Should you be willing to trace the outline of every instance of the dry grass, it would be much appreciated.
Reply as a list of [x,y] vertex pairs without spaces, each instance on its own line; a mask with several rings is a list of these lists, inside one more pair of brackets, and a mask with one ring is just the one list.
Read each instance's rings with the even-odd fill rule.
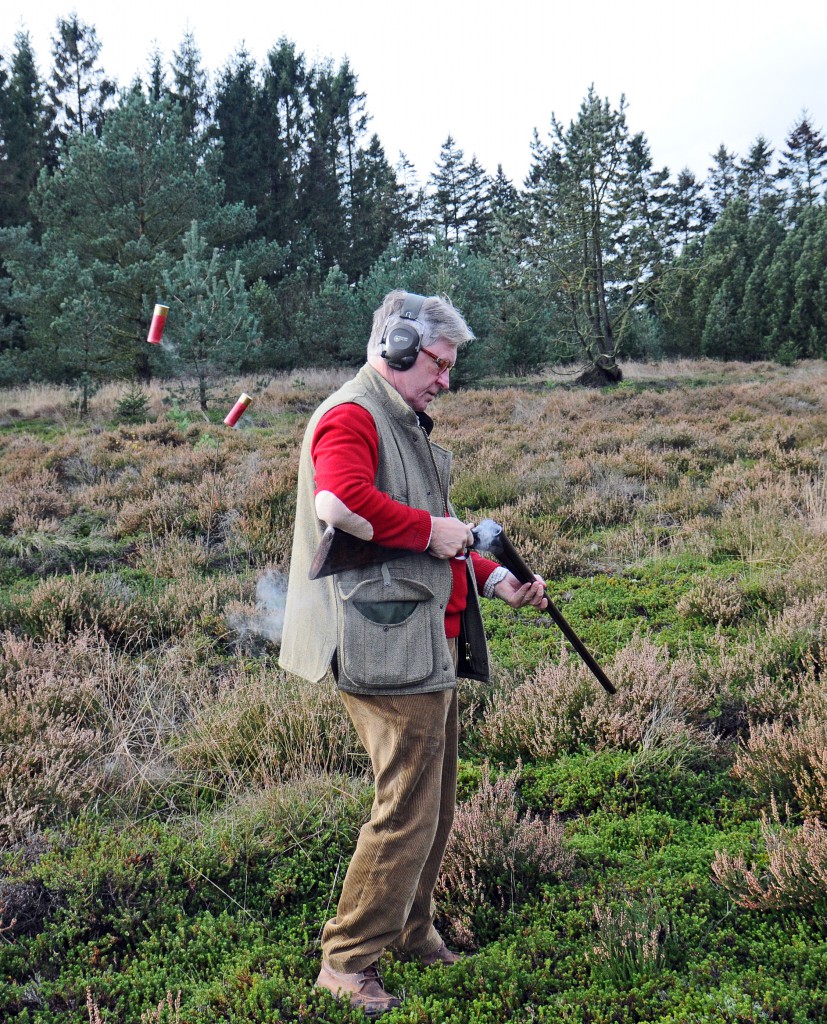
[[[283,576],[289,560],[299,442],[311,409],[349,375],[346,371],[303,372],[223,382],[210,399],[213,410],[229,408],[243,389],[255,398],[236,431],[204,420],[188,387],[160,382],[145,390],[152,422],[131,427],[112,422],[126,385],[112,384],[93,396],[90,419],[78,421],[69,389],[37,387],[4,392],[0,423],[16,427],[0,435],[0,559],[35,578],[0,601],[0,626],[9,630],[0,665],[6,674],[6,739],[22,759],[27,743],[40,759],[30,771],[20,759],[11,775],[40,781],[5,785],[6,831],[26,829],[102,795],[134,806],[177,785],[262,793],[307,774],[362,770],[363,763],[332,689],[301,687],[268,668],[280,630],[278,599],[271,607],[256,589]],[[461,516],[498,518],[530,566],[550,577],[627,569],[666,556],[740,560],[745,568],[724,579],[701,578],[675,609],[678,620],[720,628],[710,653],[670,656],[650,638],[640,637],[606,665],[620,692],[611,701],[570,661],[546,662],[524,680],[508,680],[480,707],[479,741],[492,757],[552,757],[581,745],[614,746],[681,760],[708,752],[718,711],[746,737],[737,770],[762,793],[779,792],[801,809],[813,809],[823,790],[822,769],[802,768],[819,719],[814,698],[827,657],[827,486],[827,365],[812,362],[793,367],[683,360],[677,363],[626,365],[624,387],[596,392],[544,384],[448,394],[435,402],[436,439],[455,452],[454,500]],[[70,681],[72,701],[58,701],[58,678]]]
[[3,635],[0,656],[0,742],[5,753],[0,764],[0,842],[20,839],[27,833],[101,799],[129,813],[149,804],[183,801],[182,810],[197,802],[199,793],[273,790],[282,780],[345,771],[363,773],[365,759],[335,688],[287,678],[268,662],[257,663],[250,672],[240,660],[222,664],[219,673],[205,661],[198,642],[169,644],[136,658],[110,647],[103,633],[86,629],[65,637],[60,643]]
[[338,694],[331,684],[314,684],[289,676],[266,664],[248,669],[238,664],[225,674],[211,700],[200,705],[185,728],[181,730],[174,746],[175,760],[181,771],[201,777],[205,784],[235,791],[269,788],[286,779],[294,779],[309,775],[364,770],[365,756]]

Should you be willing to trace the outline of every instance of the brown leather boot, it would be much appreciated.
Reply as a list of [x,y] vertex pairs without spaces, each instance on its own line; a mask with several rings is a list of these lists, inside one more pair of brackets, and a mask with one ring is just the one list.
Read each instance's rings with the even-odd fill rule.
[[449,950],[444,941],[434,952],[418,957],[423,966],[431,966],[435,964],[439,964],[452,965],[459,962],[464,958],[463,954],[457,953]]
[[376,965],[370,965],[360,972],[346,973],[334,970],[324,961],[315,985],[328,990],[337,998],[349,1001],[352,1006],[361,1008],[368,1017],[376,1017],[393,1008],[401,1005],[401,1000],[387,992],[383,987]]

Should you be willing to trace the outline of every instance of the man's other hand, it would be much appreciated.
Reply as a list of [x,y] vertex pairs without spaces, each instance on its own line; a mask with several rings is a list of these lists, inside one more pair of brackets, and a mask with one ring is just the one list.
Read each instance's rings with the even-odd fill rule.
[[541,609],[547,607],[548,602],[545,596],[545,584],[541,577],[535,574],[535,583],[521,584],[511,572],[494,586],[494,594],[511,606],[515,608],[531,605]]

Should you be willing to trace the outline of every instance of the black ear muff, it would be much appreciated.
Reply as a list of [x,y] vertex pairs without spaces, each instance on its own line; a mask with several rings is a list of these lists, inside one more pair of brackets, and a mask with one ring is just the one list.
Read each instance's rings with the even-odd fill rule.
[[408,292],[399,314],[389,319],[382,341],[381,355],[392,369],[402,371],[410,369],[416,359],[422,345],[422,335],[417,320],[423,304],[425,300],[423,296]]

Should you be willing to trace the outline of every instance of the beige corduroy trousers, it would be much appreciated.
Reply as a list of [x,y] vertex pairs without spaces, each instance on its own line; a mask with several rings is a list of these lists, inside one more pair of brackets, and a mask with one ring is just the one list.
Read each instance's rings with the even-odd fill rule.
[[342,692],[344,704],[370,757],[375,779],[375,796],[369,821],[363,826],[345,878],[336,916],[325,925],[322,937],[323,959],[334,970],[349,973],[358,972],[376,961],[386,947],[404,955],[426,955],[435,951],[443,941],[434,926],[433,892],[452,826],[456,796],[458,721],[456,689],[422,694],[368,697]]

